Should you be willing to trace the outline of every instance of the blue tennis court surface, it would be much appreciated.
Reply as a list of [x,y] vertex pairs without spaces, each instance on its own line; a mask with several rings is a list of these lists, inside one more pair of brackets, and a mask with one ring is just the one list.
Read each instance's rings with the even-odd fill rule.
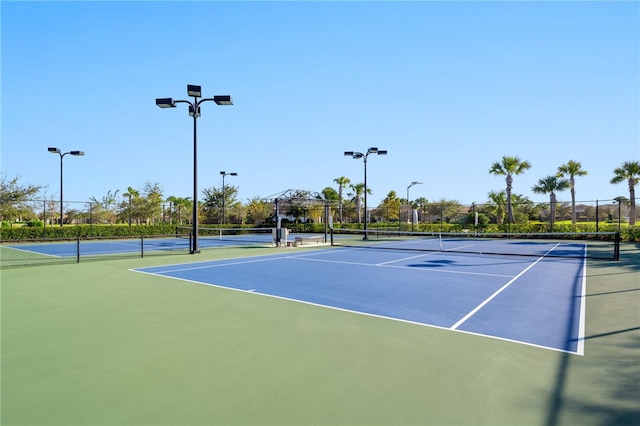
[[583,354],[584,319],[586,263],[584,259],[474,255],[442,252],[419,252],[343,247],[236,259],[221,260],[135,269],[135,271],[321,306],[507,340],[575,354]]
[[[182,249],[189,250],[189,238],[165,237],[167,238],[143,238],[101,239],[84,239],[79,242],[73,240],[61,241],[25,242],[7,245],[7,247],[17,250],[55,257],[75,257],[78,253],[78,248],[82,256],[94,256],[133,253],[140,252],[143,243],[145,252],[178,250]],[[217,237],[202,237],[198,239],[200,249],[241,245],[270,245],[272,241],[271,235],[254,235],[250,237],[229,235],[223,238]]]

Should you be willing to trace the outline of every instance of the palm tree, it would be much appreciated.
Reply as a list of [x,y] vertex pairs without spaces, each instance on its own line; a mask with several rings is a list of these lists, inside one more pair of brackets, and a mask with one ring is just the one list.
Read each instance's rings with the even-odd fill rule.
[[494,216],[497,224],[504,224],[505,209],[504,208],[507,203],[505,191],[491,191],[488,195],[489,199],[492,203],[485,208],[490,215]]
[[184,212],[188,212],[191,208],[192,204],[190,198],[185,198],[170,196],[166,199],[172,204],[174,213],[176,216],[178,225],[182,225],[184,222],[183,208]]
[[[357,215],[358,223],[361,223],[361,208],[362,202],[361,204],[362,197],[364,193],[364,183],[359,183],[357,184],[351,184],[350,187],[354,192],[354,197],[355,207]],[[367,188],[367,194],[371,195],[371,189]]]
[[[128,198],[128,213],[129,219],[128,217],[129,226],[131,226],[132,217],[133,213],[133,206],[137,206],[140,195],[139,191],[131,187],[128,187],[126,192],[123,193],[123,196],[127,196]],[[132,196],[134,200],[134,203],[132,203]]]
[[170,196],[168,197],[167,197],[166,201],[169,202],[169,210],[168,214],[169,218],[169,222],[170,226],[173,222],[172,217],[172,208],[176,209],[175,208],[177,199],[178,198],[174,196]]
[[333,181],[339,185],[338,191],[339,211],[339,218],[341,224],[343,221],[343,207],[342,203],[343,199],[343,188],[348,185],[350,184],[350,179],[347,178],[343,176],[336,178]]
[[511,201],[511,194],[513,178],[512,175],[519,175],[523,173],[531,167],[530,163],[526,161],[522,161],[517,157],[503,156],[500,162],[494,163],[488,172],[495,175],[502,175],[506,176],[507,215],[510,223],[515,223],[515,219],[513,213]]
[[640,180],[640,162],[636,161],[629,161],[623,163],[621,167],[614,169],[615,176],[610,181],[611,184],[617,184],[626,180],[628,183],[630,199],[630,216],[629,225],[631,226],[635,225],[636,216],[635,207],[635,185],[637,185]]
[[572,224],[575,225],[576,223],[575,191],[575,176],[583,176],[587,175],[587,171],[582,169],[581,163],[573,160],[569,160],[566,164],[559,166],[558,171],[558,177],[562,177],[569,176],[570,187],[572,204],[571,203],[572,211]]
[[[413,205],[417,208],[418,208],[420,213],[423,214],[425,213],[428,204],[429,204],[428,200],[424,197],[419,197],[414,200],[414,204]],[[419,223],[420,221],[420,216],[419,214],[418,221]]]
[[549,194],[550,198],[550,216],[549,220],[550,226],[550,230],[553,230],[555,218],[557,198],[556,200],[556,192],[560,192],[570,188],[570,182],[567,180],[554,175],[537,180],[539,182],[531,188],[534,193],[545,194]]

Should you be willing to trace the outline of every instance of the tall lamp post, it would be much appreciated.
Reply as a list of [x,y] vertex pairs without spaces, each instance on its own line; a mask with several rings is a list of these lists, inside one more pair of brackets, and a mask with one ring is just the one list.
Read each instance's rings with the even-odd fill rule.
[[408,214],[408,222],[411,222],[412,228],[412,232],[414,223],[413,222],[411,205],[409,197],[409,189],[414,186],[423,183],[418,181],[413,181],[408,185],[407,190],[407,194]]
[[59,148],[49,147],[48,152],[56,154],[59,154],[60,158],[60,226],[63,227],[63,157],[68,154],[75,156],[84,156],[84,152],[75,150],[75,151],[64,152],[63,154]]
[[185,100],[176,100],[172,98],[156,98],[156,105],[161,108],[175,108],[177,103],[185,103],[189,105],[189,115],[193,117],[193,150],[194,154],[193,165],[193,202],[192,237],[190,253],[195,254],[200,252],[198,248],[198,215],[197,182],[197,119],[200,115],[200,106],[203,102],[212,101],[219,105],[233,105],[232,98],[228,95],[217,95],[212,98],[197,99],[202,97],[201,90],[201,86],[195,85],[187,85],[187,95],[193,97],[193,101]]
[[367,224],[368,220],[367,215],[367,159],[370,154],[383,155],[387,155],[387,150],[380,150],[376,147],[371,147],[365,153],[350,151],[345,151],[343,155],[352,157],[354,159],[358,159],[363,158],[364,162],[364,212],[364,235],[363,239],[366,240],[368,239],[368,229]]
[[222,177],[222,214],[223,212],[222,219],[222,224],[225,224],[225,195],[226,197],[225,190],[225,176],[229,175],[230,176],[238,176],[237,172],[232,172],[228,173],[224,171],[219,172]]
[[618,233],[622,232],[621,231],[621,207],[622,203],[627,199],[623,196],[619,196],[615,198],[614,199],[614,203],[615,201],[618,205]]
[[129,212],[128,216],[129,231],[131,231],[132,223],[132,204],[131,200],[132,196],[131,192],[128,192],[124,195],[127,195],[129,199],[129,209],[128,207]]

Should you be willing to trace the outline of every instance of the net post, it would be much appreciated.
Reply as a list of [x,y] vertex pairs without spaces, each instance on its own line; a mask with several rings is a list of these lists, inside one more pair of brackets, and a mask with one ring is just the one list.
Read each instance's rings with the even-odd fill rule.
[[76,241],[76,259],[77,263],[80,263],[80,237],[78,237]]
[[144,235],[141,235],[141,242],[140,240],[141,244],[141,258],[144,258]]
[[614,261],[619,261],[620,249],[620,242],[621,236],[620,238],[620,233],[619,231],[615,233],[614,244]]

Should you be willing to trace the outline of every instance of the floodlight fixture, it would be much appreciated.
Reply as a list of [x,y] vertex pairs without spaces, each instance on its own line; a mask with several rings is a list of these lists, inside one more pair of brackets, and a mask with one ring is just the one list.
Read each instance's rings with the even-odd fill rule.
[[409,189],[414,186],[420,184],[422,184],[422,182],[416,181],[412,181],[407,187],[407,203],[408,207],[407,214],[408,215],[407,222],[411,222],[412,226],[412,232],[413,230],[414,222],[412,217],[411,210],[411,206],[409,194]]
[[187,85],[187,92],[189,96],[196,97],[200,97],[202,96],[201,92],[201,86],[197,85]]
[[228,106],[233,105],[233,102],[231,96],[227,95],[215,95],[213,99],[216,104],[219,105]]
[[[189,116],[193,117],[194,116],[194,112],[195,108],[193,106],[189,106]],[[199,106],[197,109],[197,117],[200,117],[201,115],[201,110]]]
[[207,101],[213,101],[218,105],[234,105],[230,95],[218,95],[211,98],[206,98],[198,100],[202,95],[201,86],[187,84],[187,95],[194,97],[193,101],[185,100],[175,100],[172,98],[156,98],[156,105],[161,108],[175,108],[177,103],[187,103],[189,106],[189,114],[193,119],[193,197],[192,201],[193,205],[192,231],[192,235],[190,251],[191,254],[199,253],[198,244],[198,211],[197,156],[197,118],[201,116],[200,104]]
[[174,98],[156,98],[156,105],[161,108],[172,108],[176,107],[175,103],[173,99]]
[[344,151],[344,156],[350,156],[354,159],[358,159],[363,158],[364,164],[364,226],[364,240],[368,240],[367,226],[368,222],[367,211],[367,191],[368,193],[367,184],[367,159],[370,154],[384,155],[388,154],[386,150],[380,150],[376,147],[370,147],[365,154],[361,152],[349,151]]
[[232,172],[228,173],[225,171],[221,171],[219,172],[222,177],[222,224],[225,224],[226,219],[225,214],[226,208],[225,207],[226,202],[225,197],[226,197],[225,190],[225,176],[235,176],[239,175],[235,172]]
[[48,147],[48,152],[60,155],[60,223],[59,221],[60,226],[63,226],[63,158],[68,154],[75,156],[84,156],[84,151],[75,150],[62,153],[60,149],[56,147]]

